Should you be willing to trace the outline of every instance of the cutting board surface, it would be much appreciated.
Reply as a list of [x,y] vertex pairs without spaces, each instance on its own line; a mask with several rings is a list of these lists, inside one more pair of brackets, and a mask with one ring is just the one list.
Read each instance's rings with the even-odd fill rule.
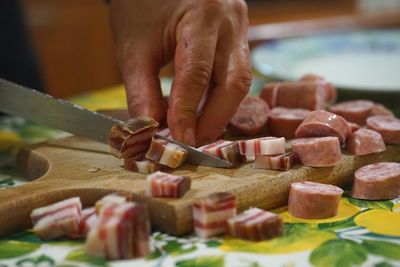
[[268,209],[281,206],[286,204],[290,185],[293,181],[310,180],[342,186],[351,183],[354,171],[361,166],[378,161],[400,161],[400,146],[388,146],[386,151],[378,154],[359,157],[344,154],[341,162],[334,167],[314,168],[298,165],[288,171],[274,171],[254,169],[251,162],[232,169],[218,169],[209,167],[185,165],[173,171],[174,174],[189,176],[192,180],[192,189],[180,199],[156,198],[151,198],[144,196],[144,184],[146,175],[124,171],[123,162],[107,153],[107,146],[78,137],[65,138],[23,148],[18,155],[18,163],[31,182],[15,187],[1,190],[0,197],[0,236],[31,227],[29,216],[32,209],[47,205],[72,196],[80,196],[84,206],[90,206],[101,197],[112,192],[121,191],[132,193],[135,200],[146,203],[149,208],[153,228],[174,235],[181,235],[191,232],[192,228],[191,203],[197,198],[214,192],[225,191],[236,194],[239,212],[250,207],[257,207]]

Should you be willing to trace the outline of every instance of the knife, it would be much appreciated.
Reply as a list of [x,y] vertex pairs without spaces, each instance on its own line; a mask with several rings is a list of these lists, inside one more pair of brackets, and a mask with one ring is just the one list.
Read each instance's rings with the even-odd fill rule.
[[[69,102],[14,83],[0,78],[0,111],[29,119],[37,123],[65,131],[80,136],[103,143],[108,144],[108,137],[112,126],[117,123],[123,123],[121,121],[102,114],[90,111],[82,107]],[[189,152],[187,161],[191,164],[223,168],[228,168],[233,166],[230,162],[223,160],[201,152],[195,148],[174,140],[156,134],[156,137],[161,138],[181,146]]]

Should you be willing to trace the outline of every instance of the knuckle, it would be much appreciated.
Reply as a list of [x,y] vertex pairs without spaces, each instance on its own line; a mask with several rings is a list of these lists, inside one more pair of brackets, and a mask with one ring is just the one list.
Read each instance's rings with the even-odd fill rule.
[[246,2],[242,0],[236,0],[232,2],[232,7],[238,17],[247,17],[248,13],[248,8]]
[[183,79],[187,79],[188,82],[193,86],[203,89],[207,87],[209,83],[212,71],[212,67],[205,63],[196,63],[194,64],[190,64],[188,65],[184,68],[182,70]]
[[234,73],[230,81],[230,86],[239,97],[243,97],[247,95],[249,91],[252,81],[252,74],[250,70],[241,70]]

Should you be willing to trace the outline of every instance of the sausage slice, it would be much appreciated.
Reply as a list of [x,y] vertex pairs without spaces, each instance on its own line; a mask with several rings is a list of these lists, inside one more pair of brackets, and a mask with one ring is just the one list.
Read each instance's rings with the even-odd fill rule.
[[366,120],[371,114],[371,112],[375,105],[372,101],[366,100],[351,100],[353,101],[348,101],[337,104],[330,107],[330,111],[345,118],[347,121],[356,123],[360,125],[365,125],[366,121]]
[[309,110],[303,109],[293,109],[281,107],[276,107],[270,110],[269,126],[270,132],[272,136],[280,137],[284,137],[288,139],[295,137],[295,132],[298,127],[310,112]]
[[367,121],[367,127],[378,132],[382,135],[384,141],[388,144],[400,144],[400,120],[394,117],[390,116],[386,116],[376,115],[378,116],[373,116],[368,118]]
[[295,139],[292,143],[292,151],[297,154],[302,164],[307,166],[318,167],[324,167],[333,166],[337,164],[341,159],[341,154],[340,145],[339,141],[337,137],[320,137],[318,138],[307,138]]
[[381,135],[377,132],[373,130],[365,129],[359,129],[351,134],[346,141],[346,150],[355,155],[366,155],[379,152],[385,151],[386,147]]

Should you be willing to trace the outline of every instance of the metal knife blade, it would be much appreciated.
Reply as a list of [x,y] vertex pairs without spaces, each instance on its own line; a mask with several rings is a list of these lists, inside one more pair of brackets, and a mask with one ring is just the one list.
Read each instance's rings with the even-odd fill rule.
[[[112,125],[123,122],[102,114],[90,111],[82,107],[54,97],[0,78],[0,111],[10,114],[26,118],[41,124],[65,131],[73,134],[104,143],[108,144],[108,138]],[[221,159],[202,153],[194,148],[181,143],[156,134],[157,137],[162,138],[182,146],[189,151],[188,162],[194,164],[215,167],[221,167],[226,168],[233,167],[230,163]]]

